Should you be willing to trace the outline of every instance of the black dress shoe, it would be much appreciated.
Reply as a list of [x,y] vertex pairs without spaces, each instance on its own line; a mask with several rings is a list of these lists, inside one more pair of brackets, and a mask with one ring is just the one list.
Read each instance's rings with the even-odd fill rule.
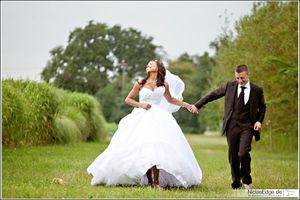
[[241,182],[234,182],[231,184],[232,188],[233,189],[240,189],[242,186]]

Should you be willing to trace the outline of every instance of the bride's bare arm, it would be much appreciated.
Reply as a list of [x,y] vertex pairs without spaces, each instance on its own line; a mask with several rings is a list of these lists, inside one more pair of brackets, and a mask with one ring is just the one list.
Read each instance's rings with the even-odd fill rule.
[[125,103],[131,106],[136,107],[147,109],[148,109],[152,106],[150,104],[146,104],[138,102],[134,99],[138,94],[142,86],[143,85],[141,85],[137,82],[136,82],[131,90],[125,99]]
[[165,89],[166,87],[164,95],[168,102],[172,104],[186,108],[191,105],[187,103],[177,99],[171,96],[169,89],[169,86],[167,82],[165,82]]

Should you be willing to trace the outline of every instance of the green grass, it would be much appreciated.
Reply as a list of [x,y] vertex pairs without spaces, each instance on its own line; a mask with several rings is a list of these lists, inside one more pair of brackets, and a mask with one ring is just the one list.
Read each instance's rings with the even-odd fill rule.
[[[192,135],[188,134],[187,137],[203,172],[203,179],[201,184],[195,187],[187,189],[171,189],[159,191],[146,187],[137,186],[133,187],[90,186],[91,176],[86,173],[86,169],[89,165],[107,146],[109,142],[97,143],[79,143],[71,145],[54,145],[29,147],[9,148],[2,147],[2,198],[9,198],[103,198],[192,198],[201,198],[208,197],[212,198],[229,197],[247,197],[246,193],[242,191],[235,192],[230,189],[231,182],[229,165],[227,159],[227,146],[225,137]],[[259,143],[253,145],[252,152],[252,167],[253,189],[298,189],[298,156],[297,152],[288,152],[275,153],[263,151],[256,147]],[[59,185],[52,182],[55,177],[61,178],[66,181],[66,185]]]

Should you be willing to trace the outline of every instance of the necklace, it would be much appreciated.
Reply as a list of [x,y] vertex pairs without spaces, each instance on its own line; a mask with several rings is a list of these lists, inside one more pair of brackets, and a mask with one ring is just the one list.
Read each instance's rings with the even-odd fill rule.
[[148,79],[148,83],[156,83],[158,81],[156,80],[151,80],[153,81],[149,80]]

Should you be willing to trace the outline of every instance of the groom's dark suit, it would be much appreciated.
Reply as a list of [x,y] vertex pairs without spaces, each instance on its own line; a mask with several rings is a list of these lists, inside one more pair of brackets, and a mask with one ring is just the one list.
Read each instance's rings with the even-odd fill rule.
[[238,104],[238,98],[237,94],[238,82],[234,80],[235,81],[230,81],[223,87],[217,89],[199,100],[195,105],[199,109],[207,103],[225,96],[225,102],[223,124],[223,134],[226,133],[229,150],[228,152],[229,156],[229,160],[231,167],[231,171],[233,182],[239,184],[242,177],[243,183],[248,184],[252,183],[250,164],[251,159],[250,155],[252,138],[254,134],[257,142],[261,134],[253,129],[254,124],[258,121],[262,123],[264,119],[266,108],[263,91],[262,88],[250,82],[250,93],[249,100],[241,108]]

